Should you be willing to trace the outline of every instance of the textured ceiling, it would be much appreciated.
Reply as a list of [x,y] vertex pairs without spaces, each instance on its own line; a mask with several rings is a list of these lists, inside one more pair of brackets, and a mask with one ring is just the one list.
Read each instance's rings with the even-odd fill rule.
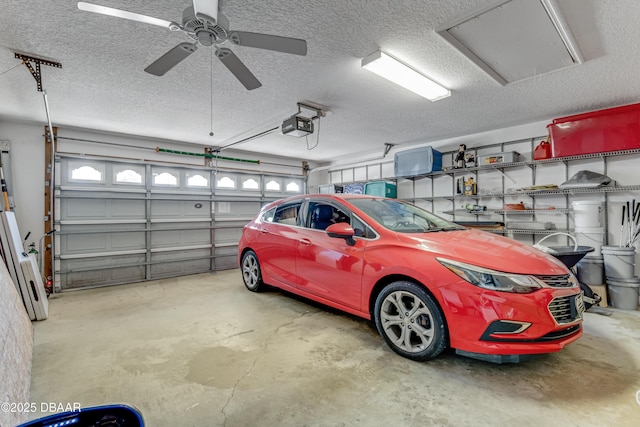
[[[184,35],[158,27],[77,10],[76,1],[0,0],[0,119],[46,123],[44,104],[33,78],[13,55],[17,51],[63,63],[61,69],[42,66],[42,82],[47,91],[52,124],[166,139],[212,146],[223,146],[277,126],[297,111],[296,103],[308,101],[327,106],[331,113],[320,121],[320,129],[307,140],[272,133],[233,148],[318,161],[352,158],[355,154],[382,153],[385,143],[408,144],[431,141],[640,101],[640,80],[638,74],[640,35],[640,8],[636,0],[557,0],[587,62],[502,87],[434,32],[477,9],[497,3],[493,0],[333,0],[311,1],[277,0],[224,0],[219,4],[233,29],[307,39],[308,55],[303,57],[245,47],[229,46],[264,85],[248,92],[217,59],[212,62],[211,49],[203,47],[161,78],[145,73],[143,69],[178,43],[190,40]],[[360,59],[381,48],[452,89],[452,96],[433,103],[393,85],[360,67]],[[94,3],[179,22],[189,0],[98,0]],[[212,119],[215,136],[209,136]]]

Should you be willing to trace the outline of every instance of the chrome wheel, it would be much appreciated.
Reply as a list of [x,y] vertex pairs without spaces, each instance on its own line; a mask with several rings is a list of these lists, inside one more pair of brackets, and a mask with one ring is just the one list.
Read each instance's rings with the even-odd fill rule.
[[411,353],[420,352],[427,348],[433,339],[434,332],[433,327],[433,321],[431,313],[422,301],[416,296],[410,293],[402,291],[398,291],[390,294],[383,302],[380,315],[384,332],[394,344],[403,350]]
[[414,360],[428,360],[440,354],[446,346],[446,333],[442,316],[438,307],[427,292],[419,286],[410,282],[395,282],[384,289],[378,297],[375,307],[375,321],[379,332],[392,349],[397,353]]
[[256,254],[252,251],[248,251],[243,255],[241,264],[242,268],[242,274],[244,283],[247,288],[248,289],[255,292],[261,290],[263,284],[262,280],[260,266]]

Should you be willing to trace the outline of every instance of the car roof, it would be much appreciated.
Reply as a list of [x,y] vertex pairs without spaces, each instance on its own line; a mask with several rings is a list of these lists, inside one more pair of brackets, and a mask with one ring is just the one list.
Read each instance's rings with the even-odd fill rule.
[[295,200],[312,198],[314,199],[337,200],[335,201],[354,199],[383,199],[383,197],[370,195],[356,194],[345,194],[341,193],[333,194],[323,194],[317,193],[315,194],[305,194],[301,195],[293,196],[286,198],[273,202],[275,204],[279,204],[284,203]]

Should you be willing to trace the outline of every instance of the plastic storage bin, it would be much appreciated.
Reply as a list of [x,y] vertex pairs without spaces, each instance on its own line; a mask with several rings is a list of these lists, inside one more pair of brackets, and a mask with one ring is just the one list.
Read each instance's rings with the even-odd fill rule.
[[319,193],[322,194],[332,194],[343,193],[344,191],[344,187],[342,186],[331,184],[327,184],[329,185],[320,185],[319,188]]
[[395,184],[390,183],[382,181],[378,181],[376,182],[370,182],[365,184],[364,193],[368,195],[381,196],[379,197],[397,198],[397,189]]
[[422,175],[442,170],[442,153],[429,146],[406,150],[396,153],[394,157],[394,172],[396,177],[406,177]]
[[348,184],[344,185],[343,189],[344,193],[351,194],[363,194],[364,192],[364,184],[360,183],[351,183],[353,184]]
[[551,144],[553,157],[561,157],[640,148],[640,104],[633,104],[624,106],[601,110],[555,119],[547,126],[549,133],[549,140]]
[[487,155],[483,155],[478,157],[478,166],[487,165],[497,164],[502,163],[510,163],[517,162],[519,158],[519,153],[513,151],[511,152],[503,152]]

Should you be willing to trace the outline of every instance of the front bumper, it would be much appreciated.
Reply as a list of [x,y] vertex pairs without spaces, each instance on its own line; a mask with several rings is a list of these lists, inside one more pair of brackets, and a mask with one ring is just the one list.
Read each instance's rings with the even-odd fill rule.
[[484,361],[498,364],[513,363],[518,363],[530,360],[540,356],[539,354],[517,354],[507,355],[487,354],[467,352],[462,350],[456,349],[456,354],[462,356]]
[[[568,288],[562,289],[544,288],[529,294],[517,294],[483,290],[465,282],[461,282],[445,288],[440,288],[441,303],[450,333],[450,345],[460,354],[497,355],[533,355],[560,351],[565,346],[579,338],[582,333],[582,316],[584,308],[579,288]],[[520,328],[515,327],[511,330],[504,326],[510,324],[526,325]]]

